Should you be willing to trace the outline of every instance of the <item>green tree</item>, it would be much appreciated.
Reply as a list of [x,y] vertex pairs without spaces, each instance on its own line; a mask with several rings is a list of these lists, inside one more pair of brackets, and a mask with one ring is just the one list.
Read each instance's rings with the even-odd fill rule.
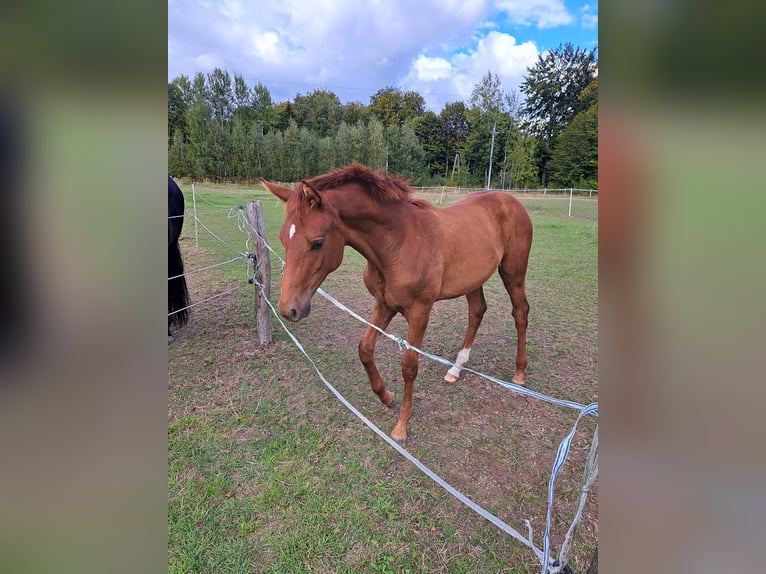
[[284,182],[286,180],[283,157],[284,153],[283,136],[282,132],[278,130],[271,130],[264,136],[263,157],[263,177]]
[[392,125],[386,129],[386,138],[388,151],[387,172],[400,174],[412,180],[416,180],[421,174],[424,154],[413,128],[408,123],[401,126]]
[[422,95],[415,91],[404,91],[401,96],[401,102],[400,123],[411,121],[418,117],[422,116],[426,111],[426,107],[425,100]]
[[386,148],[385,131],[383,125],[379,120],[372,118],[367,125],[367,159],[366,164],[373,169],[384,169],[386,160]]
[[203,73],[197,72],[194,77],[191,84],[190,98],[189,103],[191,105],[197,103],[205,103],[207,106],[208,94],[208,89],[206,77]]
[[317,90],[305,96],[297,95],[293,103],[293,114],[299,126],[305,127],[323,137],[335,131],[340,121],[341,111],[340,99],[333,93],[323,90]]
[[347,124],[352,125],[356,124],[359,120],[366,122],[371,118],[371,113],[368,107],[358,102],[350,102],[341,106],[339,121],[345,121]]
[[387,128],[396,125],[401,125],[400,119],[402,106],[402,94],[399,88],[389,86],[380,90],[370,98],[369,111],[375,117]]
[[255,124],[259,125],[263,133],[273,128],[276,124],[276,116],[272,99],[268,88],[259,82],[253,87],[251,99],[252,115],[252,120]]
[[250,137],[249,130],[246,125],[238,115],[235,115],[231,124],[231,140],[233,149],[232,160],[232,175],[239,179],[243,178],[249,182],[252,178],[255,161],[255,150],[253,145],[253,141]]
[[219,127],[223,128],[225,122],[230,120],[233,109],[233,97],[231,77],[227,72],[216,67],[207,77],[207,102],[214,120],[218,121]]
[[552,186],[561,187],[574,187],[588,189],[598,188],[598,82],[595,78],[581,93],[580,100],[590,102],[590,106],[576,115],[567,127],[563,129],[557,138],[552,151],[549,164],[550,182]]
[[365,163],[366,161],[367,139],[367,130],[364,122],[358,121],[355,125],[351,127],[350,133],[351,135],[350,144],[351,156],[350,161]]
[[319,142],[321,138],[317,134],[302,126],[299,133],[299,148],[301,155],[301,178],[308,177],[319,174]]
[[233,99],[233,117],[240,120],[245,128],[250,124],[252,117],[252,109],[251,92],[244,79],[240,74],[234,74]]
[[291,181],[295,181],[303,177],[303,159],[301,156],[301,146],[299,129],[294,118],[290,118],[288,127],[283,134],[283,154],[281,158],[283,164],[284,173],[283,177]]
[[523,132],[517,122],[512,122],[508,136],[506,140],[501,175],[501,187],[510,189],[533,188],[538,185],[538,179],[537,166],[534,160],[534,153],[536,146],[535,139]]
[[168,152],[168,173],[175,177],[184,177],[189,175],[186,163],[186,146],[181,128],[177,128],[172,139],[172,143]]
[[498,116],[503,113],[510,113],[510,103],[514,98],[503,90],[500,78],[489,70],[479,83],[474,86],[470,99],[470,107],[477,111],[489,121],[493,121],[497,120]]
[[430,176],[444,174],[446,169],[447,155],[447,136],[442,119],[433,112],[430,111],[412,120],[412,127],[418,139],[420,146],[423,151],[423,159],[425,166],[425,175]]
[[401,125],[425,113],[425,100],[418,92],[412,91],[402,92],[401,88],[389,86],[380,90],[370,98],[369,112],[380,121],[387,128],[393,125]]
[[351,162],[354,154],[353,149],[353,137],[351,127],[344,121],[342,121],[335,135],[334,142],[335,157],[337,166],[345,165]]
[[491,185],[499,184],[502,178],[501,164],[503,159],[506,140],[510,132],[513,120],[511,114],[515,97],[503,90],[500,78],[489,70],[479,83],[475,85],[470,98],[470,108],[465,113],[471,129],[465,143],[465,160],[471,171],[474,183],[486,185],[490,164],[490,154],[493,168]]
[[227,181],[233,176],[233,160],[234,150],[228,126],[222,126],[218,121],[212,120],[208,134],[207,157],[207,175],[218,181]]
[[450,160],[455,163],[455,155],[464,153],[467,138],[470,131],[470,125],[466,116],[466,112],[467,108],[463,102],[458,101],[446,104],[440,114],[445,133],[447,161],[445,172],[446,178]]
[[208,157],[210,126],[212,122],[210,111],[208,107],[202,100],[198,100],[190,107],[188,115],[189,141],[187,153],[187,161],[189,175],[196,180],[201,180],[208,177]]
[[248,133],[249,138],[248,145],[249,155],[245,157],[250,161],[251,168],[253,174],[259,177],[265,177],[264,165],[265,145],[265,132],[255,123],[252,130],[251,128]]
[[271,128],[282,132],[288,128],[291,120],[294,120],[293,106],[291,102],[283,102],[275,105],[273,112],[273,119],[271,123]]
[[319,139],[317,143],[317,164],[316,173],[319,174],[326,173],[333,170],[338,165],[336,157],[336,150],[334,138],[327,136],[327,137]]
[[184,138],[188,137],[187,117],[188,111],[191,101],[191,83],[187,77],[182,75],[168,84],[168,137],[172,138],[179,129]]
[[527,97],[522,109],[529,132],[539,138],[542,145],[539,153],[541,184],[546,186],[548,177],[547,164],[551,149],[558,135],[585,106],[579,97],[584,88],[592,81],[596,73],[597,60],[596,56],[597,50],[575,49],[571,42],[559,46],[555,49],[540,55],[535,65],[527,70],[527,75],[521,86],[521,90]]

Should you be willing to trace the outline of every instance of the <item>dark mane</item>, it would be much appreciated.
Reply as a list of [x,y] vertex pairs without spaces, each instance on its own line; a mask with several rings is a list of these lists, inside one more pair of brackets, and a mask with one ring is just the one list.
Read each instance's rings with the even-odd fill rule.
[[[368,193],[377,203],[391,202],[406,202],[422,208],[433,207],[428,201],[415,198],[407,180],[402,177],[371,169],[361,164],[355,162],[332,172],[311,178],[303,181],[319,192],[329,189],[333,189],[352,182],[359,182],[364,186]],[[311,208],[311,203],[304,193],[298,192],[301,188],[299,184],[285,206],[286,213],[295,213],[306,212]]]
[[366,184],[371,196],[378,202],[391,201],[405,201],[410,198],[412,191],[407,180],[399,176],[393,175],[378,171],[374,171],[358,163],[354,162],[346,167],[340,168],[330,173],[312,178],[306,181],[318,191],[334,188],[350,182],[359,181]]

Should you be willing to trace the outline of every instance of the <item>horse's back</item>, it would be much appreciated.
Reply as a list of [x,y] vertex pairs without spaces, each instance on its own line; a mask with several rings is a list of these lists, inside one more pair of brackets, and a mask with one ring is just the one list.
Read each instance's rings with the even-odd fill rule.
[[450,229],[450,234],[457,230],[463,239],[477,235],[482,236],[482,240],[488,244],[495,244],[504,251],[508,248],[519,249],[529,251],[532,237],[532,226],[531,219],[524,205],[514,196],[506,192],[490,191],[474,192],[458,201],[442,209],[444,225]]

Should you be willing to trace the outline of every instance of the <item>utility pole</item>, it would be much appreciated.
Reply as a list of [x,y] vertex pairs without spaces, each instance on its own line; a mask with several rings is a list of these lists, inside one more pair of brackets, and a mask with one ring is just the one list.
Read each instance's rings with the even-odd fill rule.
[[490,185],[492,168],[492,161],[494,146],[494,141],[496,132],[495,127],[496,129],[496,121],[493,126],[491,143],[491,147],[489,161],[489,166],[486,187],[485,185],[485,189],[489,189]]
[[452,178],[454,181],[456,165],[457,166],[459,165],[459,161],[460,155],[459,157],[459,152],[456,152],[454,162],[453,160]]

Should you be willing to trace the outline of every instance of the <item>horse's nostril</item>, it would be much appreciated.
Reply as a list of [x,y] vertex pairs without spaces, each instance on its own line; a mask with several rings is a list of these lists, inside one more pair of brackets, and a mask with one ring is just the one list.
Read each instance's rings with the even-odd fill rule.
[[298,313],[297,309],[293,308],[290,311],[290,320],[292,321],[296,321],[298,318]]

